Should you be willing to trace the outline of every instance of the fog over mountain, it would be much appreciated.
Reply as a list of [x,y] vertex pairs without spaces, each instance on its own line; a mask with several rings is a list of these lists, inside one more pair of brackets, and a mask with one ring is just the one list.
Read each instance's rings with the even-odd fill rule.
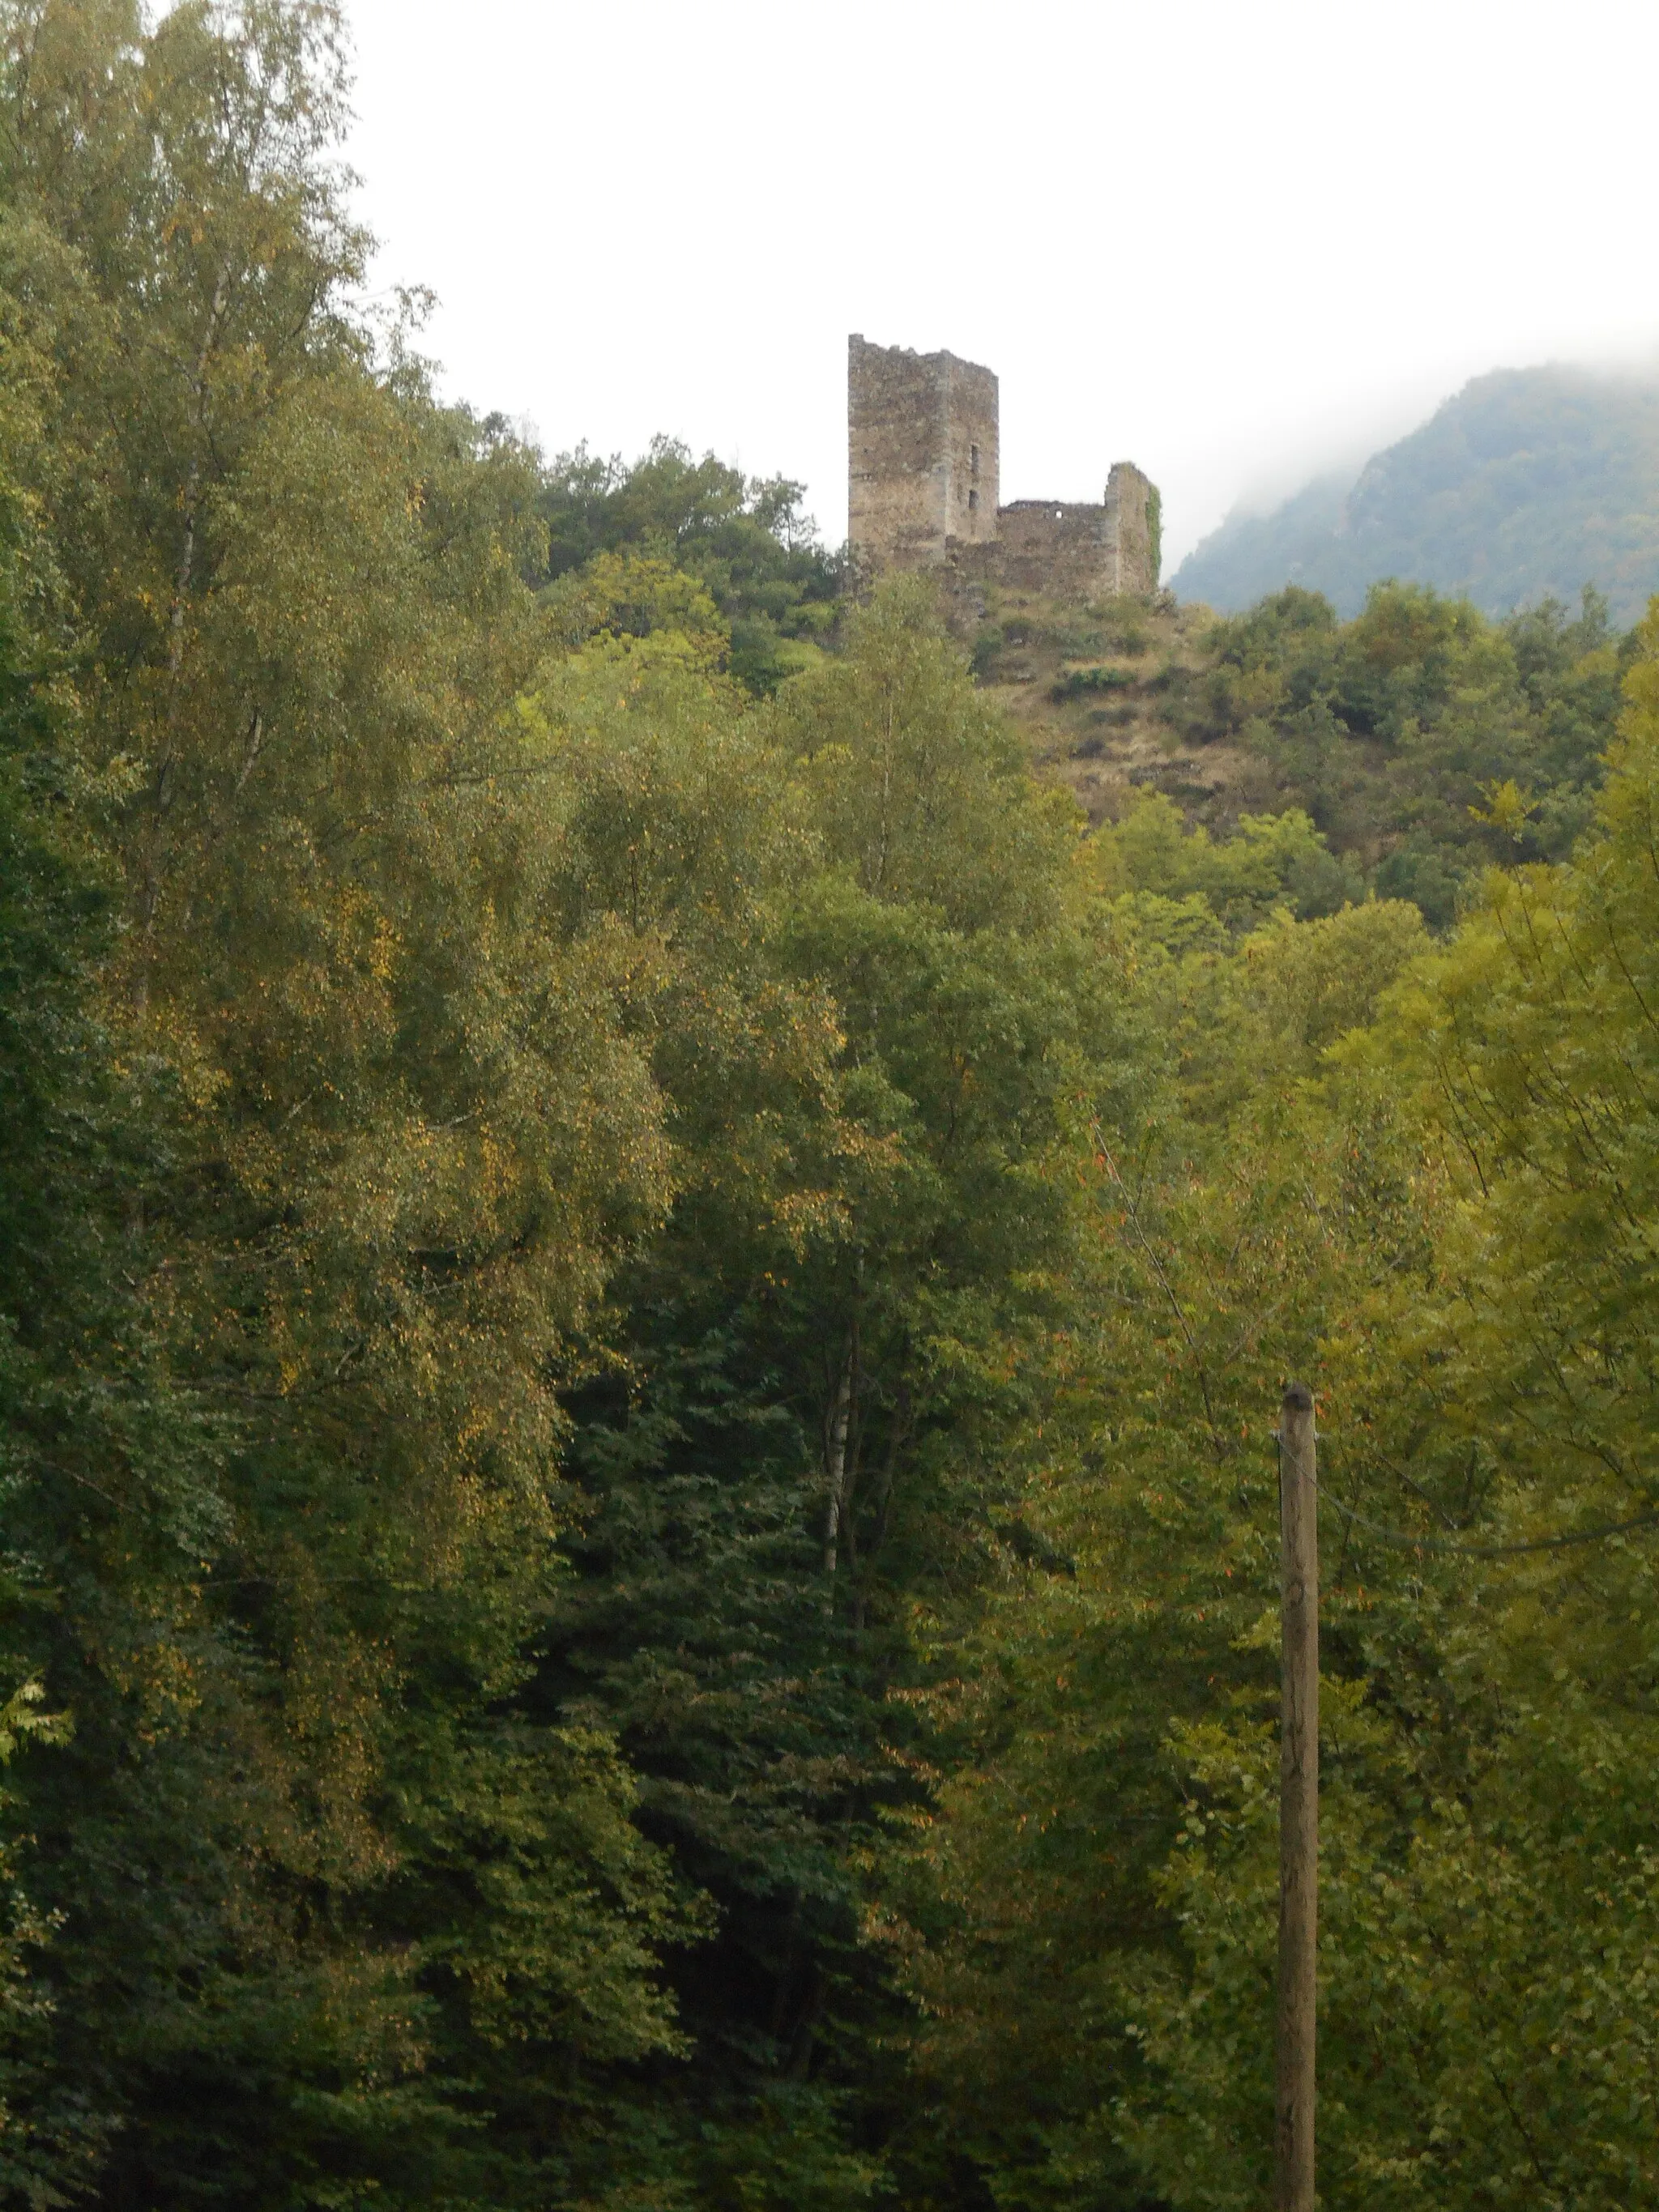
[[1182,562],[1170,581],[1179,596],[1232,612],[1291,582],[1326,592],[1345,616],[1358,612],[1371,582],[1389,576],[1464,593],[1494,616],[1551,595],[1573,601],[1587,582],[1607,593],[1615,621],[1633,622],[1659,586],[1659,374],[1613,375],[1562,366],[1496,371],[1473,380],[1414,432],[1371,457],[1359,471],[1322,474],[1267,514],[1235,513]]

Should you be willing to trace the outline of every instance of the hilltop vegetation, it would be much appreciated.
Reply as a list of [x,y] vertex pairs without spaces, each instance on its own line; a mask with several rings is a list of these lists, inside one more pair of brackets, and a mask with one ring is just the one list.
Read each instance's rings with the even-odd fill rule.
[[1600,590],[1620,625],[1634,623],[1659,585],[1659,388],[1651,379],[1623,378],[1559,367],[1498,372],[1474,380],[1415,432],[1370,459],[1357,477],[1323,477],[1267,514],[1236,514],[1188,556],[1171,581],[1182,596],[1234,613],[1290,584],[1327,595],[1344,616],[1358,615],[1371,585],[1389,578],[1463,596],[1493,618],[1553,597],[1571,604],[1586,581]]
[[301,2212],[1237,2212],[1264,2200],[1272,2139],[1276,1476],[1269,1431],[1287,1373],[1319,1388],[1326,1538],[1323,2200],[1332,2212],[1623,2212],[1659,2201],[1656,1500],[1659,617],[1617,639],[1595,600],[1500,625],[1426,591],[1379,592],[1358,622],[1289,592],[1221,627],[1175,608],[997,606],[971,659],[920,579],[847,605],[796,496],[661,442],[634,469],[531,451],[501,421],[440,403],[409,331],[358,316],[366,243],[346,214],[338,21],[313,0],[178,5],[152,27],[123,1],[0,0],[0,2201],[19,2206]]
[[[1604,600],[1586,590],[1575,615],[1555,600],[1493,624],[1471,605],[1422,586],[1375,586],[1358,617],[1343,623],[1323,597],[1292,586],[1230,620],[1178,605],[1071,608],[1004,599],[975,649],[983,682],[1025,730],[1036,761],[1075,791],[1095,819],[1160,823],[1168,881],[1198,884],[1211,834],[1275,841],[1283,855],[1281,893],[1294,913],[1310,919],[1368,894],[1414,902],[1434,928],[1445,929],[1486,866],[1565,858],[1590,819],[1637,636],[1612,632]],[[1200,834],[1181,836],[1182,817]]]
[[802,511],[803,486],[787,479],[748,479],[710,454],[698,460],[679,442],[659,437],[647,454],[630,467],[616,456],[602,460],[582,450],[559,456],[544,468],[536,508],[548,532],[543,575],[550,580],[578,574],[600,555],[627,549],[641,557],[668,562],[698,581],[708,593],[726,632],[726,657],[732,673],[755,692],[767,692],[816,659],[815,646],[833,626],[839,610],[840,572]]

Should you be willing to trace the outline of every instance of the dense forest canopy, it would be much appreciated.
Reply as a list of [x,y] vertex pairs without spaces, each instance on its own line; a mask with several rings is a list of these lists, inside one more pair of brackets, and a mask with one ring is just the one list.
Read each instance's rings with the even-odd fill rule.
[[[1169,708],[1263,763],[1263,803],[1203,827],[1150,788],[1094,829],[976,676],[922,578],[849,600],[790,483],[758,483],[664,440],[636,465],[538,454],[501,421],[441,402],[410,330],[357,308],[366,250],[336,158],[347,94],[341,24],[326,0],[185,1],[155,22],[126,0],[0,0],[0,2194],[16,2205],[559,2212],[1128,2212],[1264,2203],[1271,2156],[1277,1517],[1270,1427],[1287,1374],[1320,1391],[1327,1553],[1322,2158],[1329,2206],[1614,2209],[1658,2200],[1656,1416],[1659,616],[1621,637],[1594,597],[1494,627],[1464,603],[1398,587],[1346,623],[1311,593],[1286,593],[1215,629]],[[1124,609],[1077,612],[1130,653]]]
[[1368,459],[1361,471],[1324,474],[1267,513],[1237,512],[1188,555],[1172,580],[1177,592],[1232,614],[1291,583],[1327,594],[1346,616],[1357,615],[1372,583],[1391,576],[1464,595],[1494,618],[1548,597],[1573,600],[1586,580],[1600,588],[1621,625],[1635,621],[1659,583],[1659,383],[1651,374],[1613,374],[1557,365],[1493,373],[1474,379],[1416,430]]

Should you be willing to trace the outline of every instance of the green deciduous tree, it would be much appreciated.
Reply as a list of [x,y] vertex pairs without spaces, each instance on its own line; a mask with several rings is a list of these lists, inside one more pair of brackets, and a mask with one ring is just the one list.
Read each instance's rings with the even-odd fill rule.
[[728,629],[731,671],[747,689],[764,695],[813,659],[839,615],[839,570],[802,510],[803,486],[783,477],[750,479],[708,453],[697,461],[683,444],[660,435],[634,465],[591,454],[585,447],[556,458],[548,466],[537,504],[548,526],[547,572],[556,579],[589,566],[597,555],[623,550],[671,562],[710,591]]
[[1171,900],[1118,896],[1173,1054],[1150,1121],[1098,1127],[1099,1322],[1074,1330],[1076,1385],[1036,1503],[1044,1550],[964,1645],[966,1755],[894,1865],[892,1934],[925,2014],[916,2055],[997,2203],[1245,2206],[1269,2187],[1276,1834],[1274,1522],[1265,1431],[1284,1375],[1319,1380],[1325,1553],[1321,2190],[1331,2203],[1619,2205],[1651,2194],[1653,1889],[1650,1487],[1645,1297],[1651,916],[1652,663],[1642,658],[1595,830],[1569,865],[1494,875],[1443,951],[1382,905],[1300,926],[1285,917],[1232,950]]
[[1413,898],[1437,929],[1451,925],[1461,887],[1474,885],[1485,865],[1564,857],[1591,819],[1594,793],[1619,712],[1620,677],[1632,647],[1609,634],[1605,602],[1588,589],[1577,619],[1554,599],[1492,623],[1470,605],[1421,586],[1385,583],[1373,586],[1362,613],[1343,624],[1320,595],[1294,586],[1214,627],[1206,703],[1194,723],[1199,734],[1230,737],[1270,767],[1285,797],[1303,805],[1351,869],[1364,871],[1380,896]]
[[[104,2189],[147,2198],[331,2203],[361,2185],[412,2201],[555,2187],[583,2124],[582,2069],[676,2047],[654,1947],[695,1923],[629,1817],[634,1786],[603,1735],[526,1708],[520,1695],[556,1581],[560,1362],[615,1253],[665,1200],[667,1148],[648,1062],[628,1032],[631,981],[606,935],[568,933],[553,882],[559,801],[526,765],[510,704],[548,641],[522,572],[538,533],[528,457],[431,401],[412,362],[376,363],[341,303],[361,254],[325,154],[341,113],[337,25],[326,8],[178,9],[152,33],[129,13],[42,6],[7,16],[7,332],[35,370],[18,499],[58,558],[75,709],[39,734],[51,684],[26,668],[30,759],[108,860],[84,892],[41,844],[15,846],[21,973],[64,971],[16,1054],[51,1151],[20,1166],[42,1225],[21,1249],[53,1291],[17,1296],[36,1335],[65,1316],[16,1380],[14,1650],[75,1718],[72,1747],[31,1765],[21,1795],[57,1936],[43,1958],[51,2026],[15,2104],[52,2188],[103,2130]],[[103,897],[101,941],[48,925]]]

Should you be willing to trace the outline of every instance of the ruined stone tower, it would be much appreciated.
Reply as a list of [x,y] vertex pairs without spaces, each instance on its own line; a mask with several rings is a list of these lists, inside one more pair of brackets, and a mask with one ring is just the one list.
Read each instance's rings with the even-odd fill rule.
[[972,544],[996,538],[999,488],[997,380],[993,372],[945,352],[926,355],[872,345],[854,333],[848,347],[849,538],[872,568],[940,565],[951,539]]
[[1133,463],[1114,464],[1101,505],[1033,500],[999,505],[999,390],[994,373],[943,351],[929,355],[874,345],[854,333],[848,345],[849,538],[855,556],[872,573],[889,568],[950,568],[967,581],[998,581],[1019,591],[1075,599],[1151,594],[1157,583],[1157,489]]

